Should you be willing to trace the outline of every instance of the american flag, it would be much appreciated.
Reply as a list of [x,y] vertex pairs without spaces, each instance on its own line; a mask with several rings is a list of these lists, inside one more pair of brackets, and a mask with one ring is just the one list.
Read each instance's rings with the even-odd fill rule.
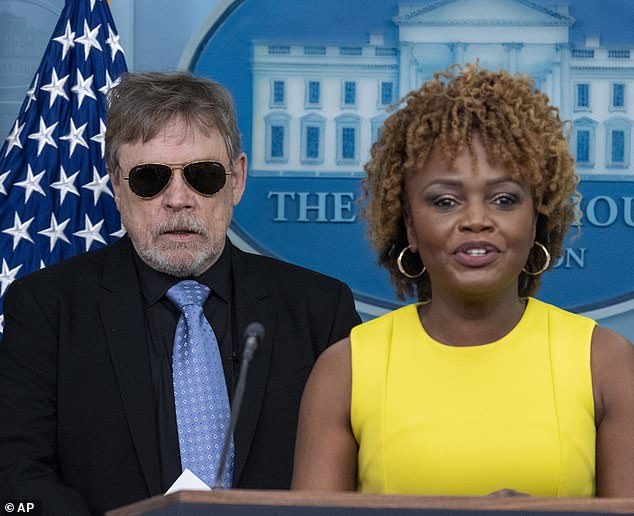
[[123,232],[103,160],[107,92],[126,69],[124,53],[106,0],[66,0],[64,8],[15,122],[0,152],[0,333],[4,325],[2,304],[7,287],[13,280],[52,263],[115,241]]

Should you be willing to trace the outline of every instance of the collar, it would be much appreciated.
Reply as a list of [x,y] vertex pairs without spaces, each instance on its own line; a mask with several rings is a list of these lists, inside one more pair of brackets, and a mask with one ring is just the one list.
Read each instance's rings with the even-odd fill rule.
[[160,300],[171,287],[184,279],[193,279],[209,287],[212,293],[219,297],[223,302],[229,302],[231,289],[230,275],[231,271],[231,243],[227,237],[222,253],[216,262],[200,276],[195,277],[181,278],[157,271],[145,263],[139,256],[135,249],[133,253],[135,265],[138,273],[142,294],[146,302],[151,306]]

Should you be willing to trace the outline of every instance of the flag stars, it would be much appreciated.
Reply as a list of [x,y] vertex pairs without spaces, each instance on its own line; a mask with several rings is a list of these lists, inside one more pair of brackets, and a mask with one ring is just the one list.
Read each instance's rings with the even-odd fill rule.
[[62,61],[64,60],[69,50],[75,46],[74,40],[75,36],[75,32],[72,31],[70,21],[67,21],[65,31],[63,35],[53,38],[53,41],[55,41],[62,45]]
[[88,145],[84,139],[83,134],[87,126],[87,123],[85,123],[78,128],[76,127],[73,119],[71,117],[70,124],[71,126],[68,134],[60,137],[60,140],[68,141],[70,145],[69,154],[69,158],[71,158],[78,144],[88,149]]
[[40,89],[49,93],[50,94],[49,103],[49,107],[52,107],[54,103],[58,96],[64,98],[65,100],[69,100],[65,90],[65,84],[69,78],[69,74],[68,74],[61,78],[58,78],[57,73],[54,67],[51,76],[51,81],[49,84],[43,85]]
[[46,171],[44,170],[38,174],[34,175],[31,168],[30,163],[27,168],[27,177],[25,180],[15,183],[15,186],[25,188],[25,204],[27,203],[32,193],[35,192],[39,193],[44,196],[46,195],[40,184],[41,181]]
[[10,170],[0,175],[0,194],[8,195],[4,183],[11,171]]
[[54,212],[51,215],[51,222],[49,228],[39,231],[38,234],[44,235],[50,239],[50,252],[52,252],[54,247],[58,240],[61,240],[69,244],[71,243],[65,234],[64,231],[71,219],[69,218],[59,223],[56,218]]
[[119,238],[123,237],[126,233],[126,230],[122,223],[121,226],[121,228],[117,231],[110,234],[110,236],[115,238]]
[[103,159],[105,152],[105,140],[106,126],[101,118],[99,121],[100,128],[100,132],[91,137],[90,140],[95,142],[100,145],[101,152],[101,156]]
[[10,268],[3,257],[2,264],[2,269],[0,273],[0,296],[4,295],[6,290],[10,284],[14,281],[18,273],[22,266],[22,263],[13,269],[8,269]]
[[37,100],[35,93],[37,89],[37,85],[39,80],[39,72],[38,72],[35,77],[32,87],[28,90],[27,89],[26,95],[28,99],[27,105],[25,109],[25,113],[29,110],[31,103],[32,102],[36,102]]
[[47,46],[38,71],[34,70],[17,121],[13,120],[0,140],[0,244],[4,250],[0,255],[0,339],[3,324],[1,300],[12,281],[69,255],[106,245],[125,232],[117,219],[111,227],[107,224],[114,211],[113,192],[104,168],[107,98],[103,97],[115,85],[120,74],[126,70],[124,51],[106,0],[69,1]]
[[33,139],[38,141],[38,149],[37,156],[39,157],[45,145],[50,145],[55,148],[57,148],[57,144],[53,138],[52,135],[59,122],[56,122],[47,127],[43,117],[40,117],[40,123],[39,132],[30,134],[28,136],[29,139]]
[[108,185],[109,178],[107,174],[102,177],[95,166],[93,166],[93,181],[84,185],[82,187],[93,191],[94,201],[94,205],[96,205],[102,193],[114,197]]
[[108,30],[109,36],[106,40],[106,43],[110,46],[112,62],[114,61],[118,52],[120,52],[125,55],[123,48],[120,43],[120,36],[114,32],[108,24]]
[[79,193],[75,185],[76,178],[79,174],[79,171],[75,172],[71,177],[67,176],[64,167],[60,165],[60,178],[58,181],[51,183],[51,187],[59,190],[60,194],[60,207],[63,203],[68,193],[73,194],[79,197]]
[[85,250],[88,251],[95,240],[105,245],[106,243],[102,236],[101,237],[100,231],[104,221],[102,218],[98,223],[93,225],[87,213],[85,216],[85,228],[72,234],[79,237],[85,239]]
[[80,109],[85,97],[89,97],[96,100],[96,96],[93,90],[93,85],[94,75],[91,75],[85,79],[84,78],[80,70],[77,70],[77,77],[76,84],[71,87],[71,92],[77,96],[78,102],[78,106]]
[[102,48],[100,44],[97,39],[101,24],[91,30],[88,24],[87,20],[84,20],[84,34],[81,36],[75,39],[75,43],[78,43],[84,46],[84,54],[85,60],[87,60],[92,48],[102,51]]
[[2,232],[9,235],[13,237],[13,249],[14,251],[21,240],[26,240],[32,243],[34,243],[28,231],[29,227],[33,221],[34,217],[24,222],[21,221],[19,216],[16,211],[14,214],[14,226],[3,230]]
[[5,153],[5,157],[7,156],[13,147],[22,148],[22,144],[20,138],[22,132],[26,124],[19,125],[19,120],[16,120],[15,124],[13,129],[9,135],[6,139],[8,143],[7,148]]
[[113,82],[109,74],[108,70],[106,70],[105,77],[105,85],[98,89],[99,93],[100,91],[106,98],[111,88],[120,82],[120,78],[119,80],[118,78],[114,81]]

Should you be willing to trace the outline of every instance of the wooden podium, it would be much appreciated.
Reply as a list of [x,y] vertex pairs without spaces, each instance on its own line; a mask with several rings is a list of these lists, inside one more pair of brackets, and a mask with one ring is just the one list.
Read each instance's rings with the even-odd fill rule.
[[561,516],[565,514],[634,514],[634,498],[595,498],[591,499],[515,497],[435,497],[365,494],[348,492],[330,493],[287,491],[234,490],[185,491],[166,496],[158,496],[108,512],[106,516],[136,516],[141,515],[164,516],[195,516],[199,515],[230,516],[360,516],[366,515],[409,516],[416,515],[469,516],[533,514],[537,515],[551,514]]

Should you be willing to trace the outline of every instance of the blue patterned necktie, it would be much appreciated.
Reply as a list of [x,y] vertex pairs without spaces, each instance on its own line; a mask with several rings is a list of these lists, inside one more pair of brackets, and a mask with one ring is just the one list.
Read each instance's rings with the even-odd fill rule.
[[[173,379],[176,413],[182,469],[188,468],[211,487],[216,483],[216,477],[220,469],[220,463],[224,440],[230,424],[230,406],[217,339],[201,308],[211,292],[208,287],[193,280],[183,280],[167,291],[166,295],[181,311],[174,339],[173,358]],[[231,441],[222,486],[231,487],[233,471],[234,447]]]

